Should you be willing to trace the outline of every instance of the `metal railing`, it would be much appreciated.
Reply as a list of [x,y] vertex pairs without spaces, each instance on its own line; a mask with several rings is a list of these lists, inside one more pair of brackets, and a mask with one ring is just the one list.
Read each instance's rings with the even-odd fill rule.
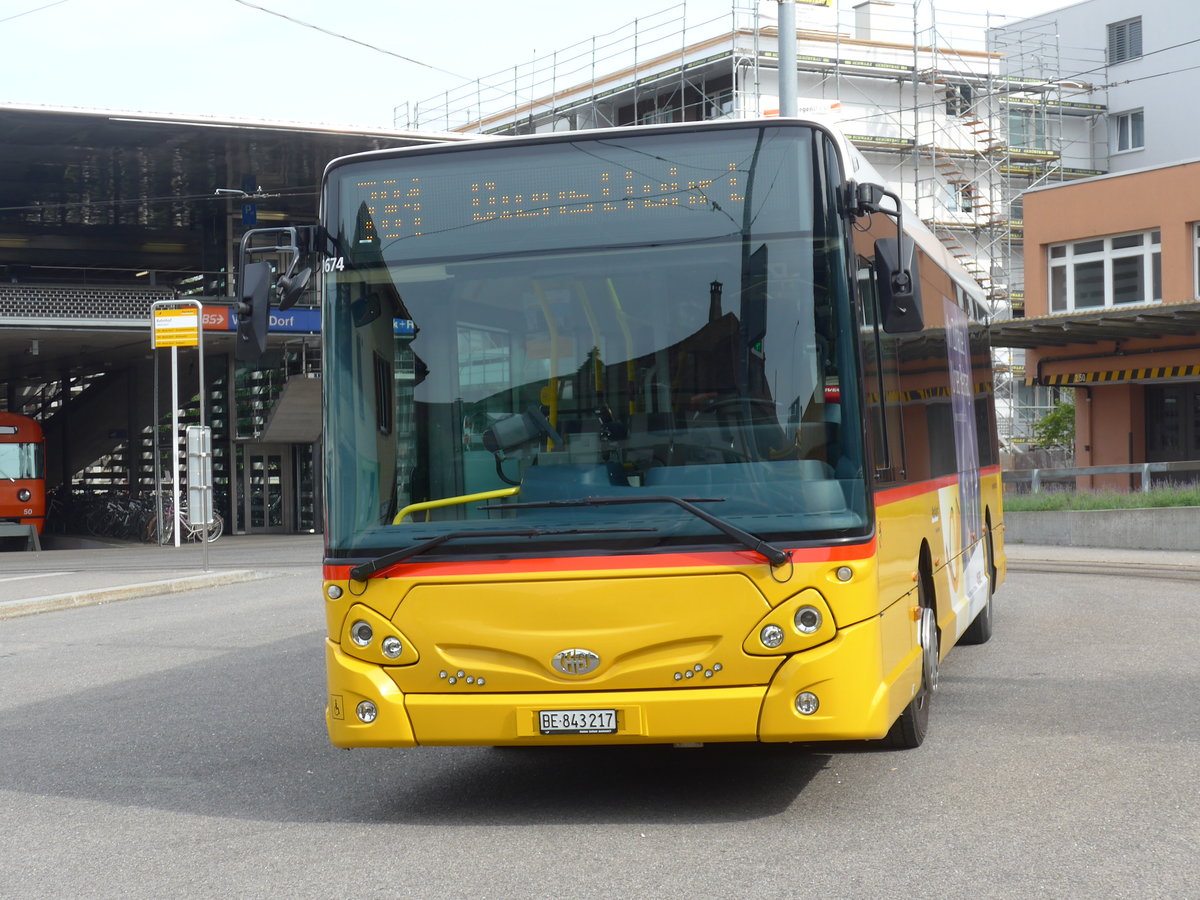
[[1030,492],[1038,494],[1045,480],[1059,481],[1080,476],[1120,474],[1136,474],[1141,476],[1141,491],[1145,492],[1150,490],[1152,486],[1151,474],[1177,472],[1188,472],[1200,478],[1200,460],[1179,461],[1100,466],[1043,468],[1003,471],[1002,476],[1003,484],[1007,485],[1030,483]]

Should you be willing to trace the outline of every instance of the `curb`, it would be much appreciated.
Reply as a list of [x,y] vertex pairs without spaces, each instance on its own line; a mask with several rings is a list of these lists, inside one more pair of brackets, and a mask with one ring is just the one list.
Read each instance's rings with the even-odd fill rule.
[[0,602],[0,620],[64,609],[80,607],[165,594],[180,593],[196,589],[258,580],[273,577],[279,573],[255,570],[233,570],[133,584],[11,601]]
[[1015,573],[1049,573],[1103,575],[1186,581],[1200,581],[1200,566],[1185,564],[1168,564],[1129,562],[1109,562],[1090,560],[1073,560],[1034,558],[1014,559],[1010,556],[1007,561],[1007,571]]

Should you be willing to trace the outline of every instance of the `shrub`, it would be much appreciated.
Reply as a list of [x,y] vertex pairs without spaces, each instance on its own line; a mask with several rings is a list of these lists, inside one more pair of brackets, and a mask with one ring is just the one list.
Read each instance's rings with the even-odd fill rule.
[[1200,506],[1200,484],[1182,484],[1156,487],[1147,492],[1079,491],[1056,489],[1024,494],[1006,494],[1004,500],[1005,509],[1009,511],[1034,511],[1089,510]]

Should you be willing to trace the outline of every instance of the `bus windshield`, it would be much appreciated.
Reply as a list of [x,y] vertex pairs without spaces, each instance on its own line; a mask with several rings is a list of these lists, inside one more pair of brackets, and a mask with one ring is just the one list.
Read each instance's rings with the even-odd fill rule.
[[435,554],[489,556],[530,553],[639,553],[670,546],[737,547],[711,517],[764,540],[794,542],[859,538],[871,527],[866,497],[855,318],[851,310],[847,250],[834,190],[842,177],[828,136],[810,125],[779,123],[693,132],[687,129],[596,133],[436,148],[349,159],[332,166],[326,178],[324,219],[332,244],[324,263],[326,538],[331,556],[374,555],[427,544]]

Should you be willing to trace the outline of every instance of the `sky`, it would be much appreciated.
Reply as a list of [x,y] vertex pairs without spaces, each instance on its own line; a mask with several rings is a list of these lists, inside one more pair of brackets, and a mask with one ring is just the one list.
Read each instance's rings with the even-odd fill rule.
[[[391,128],[408,125],[414,105],[474,80],[495,76],[511,92],[514,66],[532,68],[532,62],[605,34],[622,33],[636,19],[668,27],[683,16],[694,33],[716,34],[732,18],[732,0],[606,0],[594,5],[557,0],[456,0],[341,0],[333,3],[314,0],[0,0],[0,103]],[[1037,15],[1067,5],[1066,0],[939,0],[934,5],[940,26],[1001,24],[1005,18]],[[764,8],[777,9],[777,3],[765,0]],[[902,5],[902,15],[911,17],[910,6]],[[841,0],[847,8],[860,0]]]

